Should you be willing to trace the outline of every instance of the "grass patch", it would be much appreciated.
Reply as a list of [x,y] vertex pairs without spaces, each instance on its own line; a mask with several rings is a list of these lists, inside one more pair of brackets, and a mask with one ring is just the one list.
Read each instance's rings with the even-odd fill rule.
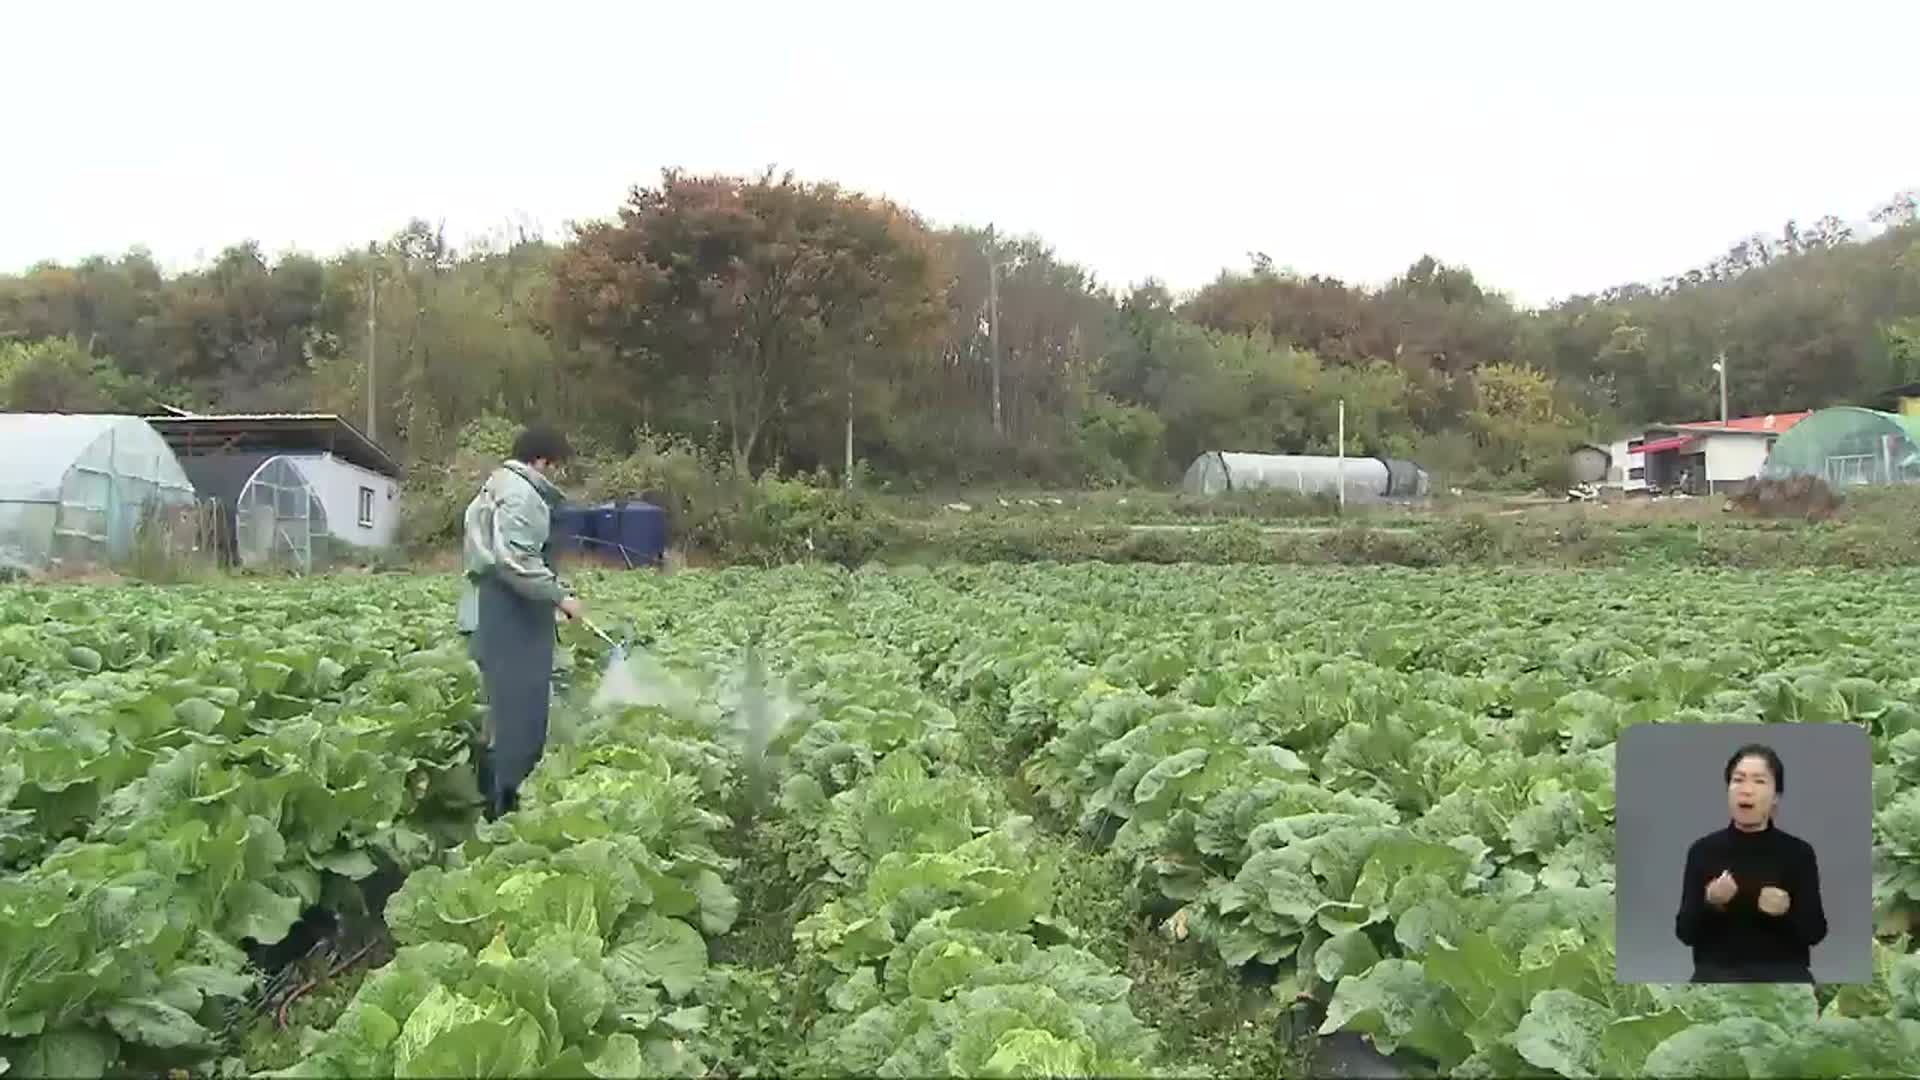
[[301,1037],[306,1029],[326,1030],[331,1028],[377,964],[361,964],[330,979],[325,978],[325,956],[302,977],[318,979],[317,985],[294,1001],[287,1009],[287,1026],[281,1028],[273,1011],[269,1010],[254,1017],[235,1032],[238,1054],[245,1067],[242,1075],[253,1076],[263,1072],[288,1068],[301,1060]]
[[1081,945],[1134,981],[1130,1001],[1137,1016],[1160,1032],[1162,1060],[1169,1075],[1202,1077],[1303,1076],[1313,1043],[1311,1028],[1299,1022],[1291,1003],[1277,999],[1269,986],[1229,970],[1210,952],[1186,942],[1174,942],[1139,915],[1139,905],[1122,860],[1075,841],[1055,838],[1063,867],[1056,905],[1086,936]]
[[1124,860],[1073,834],[1071,823],[1061,820],[1021,777],[989,719],[976,714],[963,720],[962,728],[970,766],[988,774],[1008,773],[1007,793],[1015,812],[1029,814],[1050,831],[1043,843],[1061,866],[1054,909],[1082,934],[1079,945],[1133,981],[1129,1001],[1136,1015],[1160,1034],[1164,1075],[1203,1077],[1304,1076],[1313,1045],[1312,1026],[1301,1023],[1293,1003],[1277,999],[1269,985],[1226,968],[1210,950],[1165,936],[1146,915]]
[[747,816],[743,809],[736,809],[736,823],[723,854],[738,861],[729,881],[740,903],[741,916],[732,930],[714,939],[709,946],[713,963],[752,969],[777,969],[792,965],[795,956],[793,929],[808,907],[804,888],[788,871],[788,840],[778,821],[763,814],[759,819]]

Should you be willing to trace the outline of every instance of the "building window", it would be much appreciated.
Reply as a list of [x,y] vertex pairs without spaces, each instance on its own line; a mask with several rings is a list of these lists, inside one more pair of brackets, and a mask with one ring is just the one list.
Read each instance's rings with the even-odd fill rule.
[[1638,467],[1629,470],[1629,478],[1635,480],[1643,480],[1645,477],[1645,469]]
[[363,528],[371,528],[374,523],[374,492],[372,488],[362,486],[358,490],[358,524]]

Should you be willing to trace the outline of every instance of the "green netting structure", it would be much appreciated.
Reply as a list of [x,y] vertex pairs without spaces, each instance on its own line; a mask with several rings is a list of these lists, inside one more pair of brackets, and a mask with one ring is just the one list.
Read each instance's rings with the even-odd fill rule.
[[168,443],[144,420],[136,416],[0,413],[0,563],[31,570],[43,569],[55,562],[104,563],[127,555],[146,513],[193,505],[196,493]]
[[1816,411],[1776,439],[1761,475],[1769,479],[1784,479],[1796,476],[1818,476],[1834,488],[1870,484],[1896,484],[1920,482],[1920,418],[1853,407],[1839,407]]

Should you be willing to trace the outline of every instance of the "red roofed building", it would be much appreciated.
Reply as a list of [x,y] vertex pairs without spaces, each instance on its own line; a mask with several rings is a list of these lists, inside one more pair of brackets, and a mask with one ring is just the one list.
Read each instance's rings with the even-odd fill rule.
[[1670,425],[1650,430],[1695,431],[1706,433],[1733,431],[1770,435],[1778,435],[1812,414],[1810,410],[1730,419],[1723,425],[1718,421],[1701,421]]
[[1609,450],[1606,486],[1630,493],[1650,490],[1704,494],[1727,490],[1759,476],[1775,439],[1811,414],[1804,411],[1733,418],[1724,423],[1705,421],[1649,426],[1640,436],[1617,439]]

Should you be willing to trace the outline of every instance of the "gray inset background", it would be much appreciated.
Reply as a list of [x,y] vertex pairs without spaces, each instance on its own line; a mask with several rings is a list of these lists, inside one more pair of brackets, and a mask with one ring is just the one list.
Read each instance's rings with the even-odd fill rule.
[[1872,978],[1872,836],[1871,749],[1866,729],[1846,724],[1644,724],[1627,727],[1616,745],[1616,977],[1623,983],[1686,983],[1692,976],[1692,952],[1673,935],[1687,849],[1698,837],[1729,824],[1724,769],[1728,755],[1751,741],[1771,746],[1782,758],[1787,783],[1774,819],[1779,828],[1812,844],[1818,860],[1822,900],[1829,925],[1828,936],[1812,950],[1812,970],[1819,983],[1865,983]]

